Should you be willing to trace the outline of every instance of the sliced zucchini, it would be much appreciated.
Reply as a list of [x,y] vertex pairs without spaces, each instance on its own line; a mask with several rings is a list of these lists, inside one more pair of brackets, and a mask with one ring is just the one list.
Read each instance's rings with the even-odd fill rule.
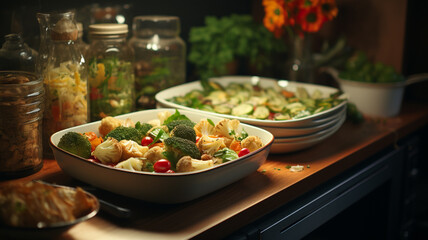
[[311,98],[310,97],[310,96],[306,89],[307,88],[302,87],[298,87],[296,92],[296,96],[301,99]]
[[271,104],[270,101],[267,105],[267,106],[270,110],[271,111],[275,113],[279,113],[282,112],[283,108],[284,110],[284,105]]
[[269,116],[270,112],[268,108],[264,106],[257,106],[254,111],[252,115],[256,118],[259,119],[267,119]]
[[306,99],[302,99],[303,104],[308,107],[312,107],[312,108],[316,106],[316,102],[315,99],[307,98]]
[[252,96],[248,101],[248,103],[256,106],[258,105],[262,105],[266,104],[267,100],[267,98],[258,96]]
[[311,98],[316,99],[318,99],[322,98],[322,92],[318,89],[314,89],[316,90],[312,93]]
[[286,108],[290,110],[299,109],[304,109],[305,107],[302,103],[298,102],[293,102],[295,103],[291,103],[285,106]]
[[204,97],[204,93],[203,95],[202,91],[198,90],[193,90],[191,91],[185,95],[185,98],[202,98]]
[[234,105],[239,105],[241,103],[241,99],[240,99],[237,97],[232,97],[230,98],[229,99],[229,104]]
[[221,104],[227,102],[227,96],[226,92],[222,91],[212,91],[207,97],[207,99],[211,100],[211,101],[213,105]]
[[249,104],[244,104],[246,103],[242,104],[241,104],[233,108],[232,109],[231,114],[235,116],[244,116],[251,115],[253,111],[253,106]]
[[295,115],[294,116],[295,119],[297,119],[305,117],[310,115],[312,114],[308,111],[301,111],[299,112]]
[[229,106],[223,105],[215,105],[213,109],[214,109],[215,112],[222,114],[230,114],[232,110]]
[[211,89],[216,90],[220,90],[220,91],[224,90],[223,86],[220,84],[214,81],[209,81],[208,83],[211,88]]
[[210,105],[202,105],[200,108],[200,110],[212,112],[215,112],[212,106]]
[[288,114],[275,114],[274,117],[275,120],[290,120],[291,118],[292,117]]

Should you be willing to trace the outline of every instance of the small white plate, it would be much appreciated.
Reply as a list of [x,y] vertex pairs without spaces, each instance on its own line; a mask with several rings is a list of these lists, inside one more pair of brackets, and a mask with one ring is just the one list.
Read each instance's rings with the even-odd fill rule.
[[[263,141],[264,147],[255,151],[236,160],[232,161],[203,170],[185,173],[163,173],[139,172],[120,169],[97,163],[92,162],[65,151],[57,147],[58,142],[63,135],[68,132],[73,131],[82,133],[92,131],[98,134],[98,127],[101,121],[97,121],[79,126],[66,129],[51,135],[50,144],[56,160],[63,171],[73,177],[79,180],[90,184],[96,187],[110,191],[114,193],[150,202],[171,204],[189,201],[210,193],[236,181],[244,177],[257,170],[265,161],[268,155],[274,139],[273,135],[267,131],[256,127],[241,123],[241,126],[251,135],[258,136]],[[161,112],[168,111],[174,113],[177,109],[154,109],[127,114],[115,117],[121,119],[125,119],[129,118],[135,122],[146,122],[157,118],[157,114]],[[201,113],[193,111],[179,110],[181,114],[185,115],[194,122],[198,122],[203,118],[207,118],[205,112]],[[215,123],[224,118],[213,116],[208,116]]]
[[320,124],[308,127],[275,127],[259,126],[262,128],[272,133],[275,137],[275,139],[286,137],[298,137],[315,133],[331,127],[336,124],[340,121],[342,116],[346,115],[346,105],[342,107],[341,111],[335,114],[319,120],[313,120]]
[[281,142],[281,140],[278,141],[280,142],[275,141],[270,150],[270,153],[274,154],[283,153],[293,152],[302,150],[313,146],[321,142],[332,135],[339,130],[343,123],[345,122],[346,118],[342,118],[338,124],[333,127],[335,128],[319,136],[300,141],[286,142]]
[[322,130],[311,134],[298,136],[294,137],[275,137],[274,142],[274,144],[279,143],[297,143],[302,142],[309,141],[313,139],[317,139],[322,138],[322,137],[338,130],[344,122],[346,119],[346,115],[342,115],[334,125]]
[[[73,221],[69,222],[60,222],[46,225],[38,227],[19,227],[7,226],[3,224],[0,224],[0,239],[6,237],[2,239],[40,239],[40,240],[57,238],[74,226],[80,223],[92,218],[99,212],[100,206],[99,200],[95,196],[90,193],[85,191],[85,194],[95,202],[91,210],[83,216],[81,216]],[[77,190],[72,187],[50,184],[51,185],[57,188],[61,188],[67,191],[75,192]]]

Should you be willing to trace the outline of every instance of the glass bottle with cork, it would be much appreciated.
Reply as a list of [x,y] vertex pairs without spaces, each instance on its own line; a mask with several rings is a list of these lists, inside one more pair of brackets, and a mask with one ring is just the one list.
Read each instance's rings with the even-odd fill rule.
[[44,154],[51,157],[51,151],[49,147],[49,139],[52,134],[63,129],[83,124],[89,122],[88,105],[88,86],[87,82],[88,76],[85,60],[78,46],[75,42],[77,40],[78,32],[76,24],[74,20],[74,12],[67,12],[63,13],[53,13],[44,15],[48,24],[50,38],[48,44],[48,50],[46,62],[46,66],[43,70],[44,85],[46,92],[46,105],[43,124]]

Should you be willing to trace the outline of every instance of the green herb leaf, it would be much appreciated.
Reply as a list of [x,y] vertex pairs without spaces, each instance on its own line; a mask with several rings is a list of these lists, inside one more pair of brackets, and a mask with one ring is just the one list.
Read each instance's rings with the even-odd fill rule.
[[214,122],[210,119],[207,119],[207,120],[209,123],[211,125],[215,127],[215,126]]

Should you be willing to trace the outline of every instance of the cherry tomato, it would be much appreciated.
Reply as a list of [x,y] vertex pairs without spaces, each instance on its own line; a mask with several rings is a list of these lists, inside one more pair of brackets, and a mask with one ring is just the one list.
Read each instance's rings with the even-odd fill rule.
[[159,159],[161,160],[156,161],[153,167],[154,167],[154,171],[160,173],[164,173],[171,169],[171,164],[168,160],[164,159]]
[[175,173],[175,171],[174,171],[170,169],[171,170],[166,171],[166,173]]
[[244,156],[250,153],[249,149],[245,148],[243,148],[239,151],[238,156],[240,157]]
[[153,139],[151,137],[147,136],[148,137],[144,137],[141,141],[141,145],[143,146],[147,146],[150,145],[153,141]]

